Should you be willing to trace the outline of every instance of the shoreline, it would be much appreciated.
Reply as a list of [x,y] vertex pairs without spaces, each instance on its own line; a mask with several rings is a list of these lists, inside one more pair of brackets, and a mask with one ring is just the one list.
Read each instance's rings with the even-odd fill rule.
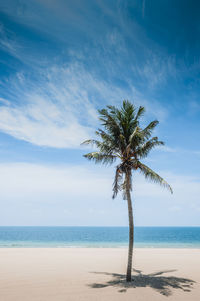
[[[38,246],[34,245],[27,246],[29,245],[20,245],[14,244],[10,246],[9,245],[1,246],[0,244],[0,249],[127,249],[128,247],[128,243],[127,246],[108,246],[102,245],[98,246],[90,245],[92,246],[78,245],[65,245],[67,246],[61,245],[54,245],[56,246],[50,245],[45,245],[47,246],[42,245]],[[200,249],[200,245],[195,247],[195,246],[171,246],[172,245],[166,246],[134,246],[134,249],[157,249],[161,250],[163,249],[167,249],[182,250],[180,249],[186,250],[184,249],[193,250],[198,250]]]

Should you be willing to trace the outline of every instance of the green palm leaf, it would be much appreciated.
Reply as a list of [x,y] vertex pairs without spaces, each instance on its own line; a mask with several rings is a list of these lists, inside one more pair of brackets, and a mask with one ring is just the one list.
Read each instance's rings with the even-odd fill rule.
[[139,157],[139,158],[143,158],[147,157],[147,156],[151,150],[157,146],[164,145],[164,142],[160,141],[159,142],[157,137],[153,137],[153,138],[149,140],[143,145],[136,150],[135,155]]
[[173,193],[173,191],[170,185],[161,177],[151,169],[147,166],[138,161],[138,166],[141,172],[144,174],[145,178],[146,178],[152,181],[153,182],[157,183],[166,188],[172,193]]
[[83,156],[89,160],[94,161],[97,165],[97,163],[101,163],[105,165],[110,164],[111,164],[115,161],[117,157],[114,155],[110,155],[99,152],[93,152],[86,154]]

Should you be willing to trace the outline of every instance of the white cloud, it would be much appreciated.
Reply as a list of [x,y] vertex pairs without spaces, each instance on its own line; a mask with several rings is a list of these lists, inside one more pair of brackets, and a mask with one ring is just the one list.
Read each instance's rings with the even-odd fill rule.
[[[89,225],[127,225],[127,206],[120,193],[117,199],[113,200],[111,198],[112,193],[113,169],[87,165],[83,166],[75,166],[71,165],[63,166],[56,166],[22,163],[9,164],[5,163],[0,165],[0,174],[1,190],[0,201],[1,211],[0,216],[1,224],[23,224],[71,224],[78,225],[82,224]],[[144,225],[185,225],[198,224],[200,203],[199,197],[200,193],[200,179],[189,176],[174,175],[164,172],[159,172],[172,186],[174,190],[173,196],[166,190],[155,184],[149,183],[140,174],[134,174],[133,181],[133,200],[134,208],[137,224]]]
[[165,146],[161,146],[157,149],[165,152],[174,153],[179,151],[181,151],[175,148],[170,147],[163,145]]
[[40,146],[47,146],[61,148],[74,148],[80,147],[80,143],[85,139],[89,137],[90,129],[89,127],[81,125],[73,115],[69,115],[68,109],[57,106],[50,102],[37,96],[27,105],[22,105],[16,108],[16,107],[5,106],[0,108],[0,129],[4,132],[9,134],[18,139],[24,140]]
[[[175,66],[175,59],[171,56],[167,56],[159,46],[147,39],[144,33],[144,29],[135,21],[128,18],[127,10],[126,4],[118,3],[115,7],[106,2],[102,3],[97,1],[95,9],[88,4],[82,5],[68,1],[59,1],[59,3],[54,1],[29,1],[28,6],[25,0],[21,2],[13,4],[11,0],[7,1],[2,9],[14,19],[18,22],[28,27],[31,27],[40,32],[45,36],[51,37],[56,41],[63,42],[62,51],[73,54],[78,59],[84,59],[85,55],[89,61],[89,56],[94,57],[100,65],[104,65],[108,72],[112,73],[116,78],[116,73],[120,73],[122,78],[127,78],[140,77],[145,84],[145,88],[154,88],[166,82],[167,78],[177,76],[177,66]],[[78,34],[86,36],[84,28],[87,28],[87,34],[91,42],[88,46],[85,42],[81,50],[67,49],[70,43],[66,43],[68,35],[78,28]],[[12,46],[12,40],[10,40],[8,46],[8,52],[10,47],[12,48],[12,54],[23,61],[26,60],[33,65],[36,53],[27,52],[27,48],[22,49],[20,41],[16,44],[17,48]],[[96,18],[96,8],[99,12],[111,19],[113,24],[112,28],[108,26],[102,17]],[[130,65],[126,70],[132,70],[132,72],[123,72],[124,68],[116,69],[117,66],[122,67],[123,57],[129,58]],[[145,55],[143,60],[138,60],[137,53],[145,50]],[[127,41],[132,42],[134,46],[130,52]],[[145,5],[145,1],[142,1],[142,10],[144,15]],[[40,60],[40,64],[44,62],[44,57]],[[126,59],[124,64],[128,65]],[[102,35],[101,32],[107,33]],[[6,39],[2,40],[6,43]],[[34,63],[37,64],[37,59]]]
[[[42,202],[54,201],[56,202],[65,199],[70,202],[72,199],[83,198],[85,199],[92,198],[98,194],[98,198],[103,195],[107,194],[111,194],[109,184],[112,179],[108,180],[109,176],[106,176],[105,171],[101,173],[101,170],[94,172],[94,170],[79,166],[48,166],[36,164],[24,163],[11,163],[9,164],[5,163],[0,165],[0,178],[2,182],[1,201],[5,200],[29,200],[37,202],[38,200]],[[98,186],[103,186],[105,191],[99,190],[98,192]]]
[[161,146],[155,150],[166,152],[169,153],[177,153],[181,154],[190,155],[188,154],[200,155],[200,151],[190,150],[189,149],[177,148],[170,147],[163,145],[165,146]]
[[25,75],[21,72],[16,73],[15,77],[9,79],[8,97],[5,99],[1,98],[0,115],[0,130],[18,139],[24,140],[37,145],[61,148],[79,148],[82,141],[92,136],[94,131],[98,125],[97,111],[96,107],[103,107],[107,104],[112,104],[119,105],[123,99],[134,100],[136,105],[146,105],[149,116],[157,117],[163,119],[166,113],[156,102],[150,104],[145,100],[142,97],[132,85],[129,91],[124,88],[120,88],[96,77],[84,68],[82,64],[72,63],[67,66],[55,66],[42,70],[37,68],[38,80],[25,79]]
[[87,85],[92,85],[91,89],[97,89],[93,86],[98,84],[92,78],[89,73],[84,72],[72,66],[68,68],[54,68],[47,70],[45,74],[40,74],[42,80],[35,83],[29,81],[25,81],[22,74],[17,74],[15,79],[10,81],[10,87],[9,91],[11,95],[16,95],[15,102],[1,99],[0,116],[0,130],[11,135],[16,138],[30,142],[37,145],[61,148],[78,148],[83,140],[88,138],[92,133],[91,126],[95,124],[97,120],[97,114],[93,104],[89,99]]
[[169,208],[169,211],[174,212],[179,212],[183,209],[179,206],[173,206]]
[[[72,166],[47,166],[22,163],[16,164],[0,164],[0,182],[2,179],[1,187],[2,187],[0,199],[1,210],[0,215],[0,225],[47,225],[51,224],[62,225],[77,225],[94,223],[91,216],[89,210],[96,206],[96,217],[98,214],[98,204],[101,204],[101,198],[105,203],[105,196],[111,196],[109,184],[105,175],[101,173],[96,173],[84,167]],[[99,189],[100,185],[103,189]],[[101,210],[105,210],[102,206]]]
[[[94,30],[86,25],[96,17],[90,15],[90,21],[82,15],[75,4],[65,3],[58,5],[51,1],[31,1],[28,5],[23,1],[12,6],[9,0],[2,9],[18,22],[26,26],[35,28],[45,36],[45,32],[54,36],[55,43],[62,37],[65,41],[61,48],[61,57],[65,60],[63,53],[67,53],[70,58],[70,63],[63,65],[52,66],[51,58],[46,54],[38,55],[37,47],[32,49],[25,47],[19,37],[15,37],[12,33],[6,34],[4,28],[0,29],[3,35],[2,47],[13,56],[20,60],[27,69],[26,74],[20,71],[15,74],[15,78],[9,78],[6,83],[1,84],[9,94],[6,100],[1,101],[0,114],[0,130],[18,139],[24,140],[37,145],[61,148],[79,148],[81,142],[92,135],[97,125],[97,117],[96,108],[111,104],[119,105],[124,98],[134,101],[136,105],[144,105],[147,110],[147,116],[162,121],[168,116],[167,110],[156,101],[146,98],[143,93],[139,92],[133,82],[132,75],[139,75],[147,80],[153,86],[159,81],[164,81],[168,68],[160,67],[160,59],[149,60],[140,68],[131,63],[130,68],[131,72],[121,74],[127,87],[118,86],[113,80],[121,71],[119,63],[123,55],[128,58],[129,54],[122,31],[127,30],[128,22],[124,28],[120,21],[122,28],[105,30],[107,33],[105,37],[100,35],[97,42]],[[71,19],[77,18],[78,30],[88,27],[91,32],[91,50],[85,46],[77,51],[66,46],[67,29],[71,27]],[[112,9],[106,3],[97,3],[98,6],[118,24],[118,19]],[[96,72],[98,64],[103,66],[109,75],[106,79],[97,77]],[[96,58],[97,64],[87,57],[91,51],[91,58]],[[87,7],[82,6],[82,12],[87,14]],[[29,79],[30,73],[38,79]],[[59,61],[58,57],[54,57],[52,61]],[[132,39],[137,39],[131,32]],[[87,65],[92,65],[90,72]],[[101,25],[95,23],[96,29]],[[51,22],[44,23],[49,18]],[[106,28],[105,23],[99,23]],[[119,16],[123,17],[119,9]],[[74,61],[82,62],[86,63],[74,63]],[[40,14],[37,13],[40,6]],[[55,11],[52,19],[52,11]],[[140,45],[144,50],[144,44]],[[133,60],[137,62],[137,56]],[[66,9],[68,14],[66,19]],[[132,57],[131,53],[130,62]]]
[[149,49],[148,52],[148,56],[146,60],[144,60],[143,64],[136,67],[134,66],[132,67],[134,72],[137,72],[138,76],[147,84],[148,88],[153,89],[157,88],[166,83],[169,78],[174,78],[176,77],[178,72],[176,67],[174,58],[169,56],[166,56],[164,61],[163,58],[164,54],[157,54],[155,55],[153,51]]
[[5,29],[3,25],[0,22],[0,49],[2,49],[7,52],[11,55],[17,57],[18,59],[18,54],[21,50],[21,48],[18,43],[15,37],[14,33],[11,32]]

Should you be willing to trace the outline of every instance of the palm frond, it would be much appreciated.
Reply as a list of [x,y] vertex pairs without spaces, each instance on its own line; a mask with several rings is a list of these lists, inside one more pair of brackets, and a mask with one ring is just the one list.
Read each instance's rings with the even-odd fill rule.
[[128,101],[126,100],[124,100],[123,103],[121,110],[121,116],[120,123],[122,128],[123,134],[126,140],[127,145],[129,141],[129,137],[133,130],[137,125],[137,121],[135,119],[135,113],[136,109],[134,105]]
[[120,190],[121,190],[123,177],[123,172],[121,171],[121,167],[119,164],[116,168],[114,181],[113,184],[113,193],[112,198],[114,199],[117,195]]
[[152,132],[157,125],[158,125],[159,121],[155,120],[151,122],[150,122],[148,126],[144,129],[143,129],[142,133],[147,140],[150,136],[151,136]]
[[103,110],[98,110],[98,111],[100,115],[99,119],[102,123],[102,124],[108,131],[114,135],[119,135],[120,133],[120,127],[118,123],[117,124],[117,119],[115,115],[113,114],[109,114],[108,110],[106,109],[101,109]]
[[135,153],[136,148],[142,144],[144,140],[143,134],[142,133],[139,127],[137,126],[134,130],[132,134],[129,137],[129,143],[126,148],[126,154],[129,155],[131,150]]
[[108,143],[104,141],[101,141],[103,142],[93,139],[89,139],[91,140],[87,140],[82,143],[82,145],[89,145],[94,146],[94,145],[98,148],[100,152],[105,154],[106,155],[112,155],[114,151],[115,152],[116,152],[115,147],[113,144]]
[[122,106],[121,111],[125,118],[128,119],[133,119],[135,116],[135,111],[136,109],[134,105],[127,100],[124,100]]
[[145,108],[142,106],[140,106],[137,112],[135,119],[138,121],[138,120],[145,112]]
[[89,139],[84,141],[80,144],[83,145],[89,145],[94,146],[94,145],[98,147],[100,147],[101,143],[100,141],[93,139]]
[[115,161],[117,157],[115,155],[100,153],[102,152],[92,152],[84,155],[83,156],[89,160],[94,161],[97,165],[97,163],[101,163],[105,165],[111,164]]
[[173,191],[170,185],[161,177],[151,169],[147,166],[144,164],[143,164],[139,161],[138,160],[137,164],[141,172],[144,174],[145,178],[150,180],[161,185],[162,186],[166,188],[172,193],[173,193]]
[[107,133],[101,129],[99,129],[95,132],[97,136],[101,137],[102,141],[109,144],[114,145],[112,146],[117,148],[118,146],[118,138],[117,140],[111,135]]
[[144,141],[144,137],[143,133],[139,127],[137,126],[134,130],[132,134],[131,134],[129,138],[129,143],[130,141],[131,146],[135,148],[138,145]]
[[164,145],[164,142],[160,141],[159,142],[157,137],[153,137],[153,138],[149,140],[143,145],[138,147],[138,148],[135,153],[136,156],[140,158],[144,158],[147,157],[147,156],[151,150],[157,146],[162,145]]

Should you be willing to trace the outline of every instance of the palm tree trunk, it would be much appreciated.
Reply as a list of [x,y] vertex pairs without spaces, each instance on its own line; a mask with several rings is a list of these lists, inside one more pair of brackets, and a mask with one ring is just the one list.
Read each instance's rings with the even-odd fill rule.
[[134,234],[134,230],[133,215],[132,204],[130,190],[130,186],[128,185],[130,180],[130,178],[128,174],[126,174],[126,184],[127,182],[126,189],[126,193],[128,206],[129,224],[129,242],[128,259],[127,272],[126,277],[126,281],[129,282],[133,279],[131,279],[132,267],[132,260],[133,252]]

